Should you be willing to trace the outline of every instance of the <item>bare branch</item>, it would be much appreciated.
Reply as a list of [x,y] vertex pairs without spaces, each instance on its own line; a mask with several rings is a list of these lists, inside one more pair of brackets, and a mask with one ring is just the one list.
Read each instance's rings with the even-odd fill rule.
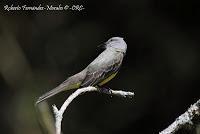
[[200,100],[198,100],[195,104],[191,105],[189,109],[184,113],[177,118],[174,122],[165,129],[158,134],[173,134],[179,130],[179,129],[188,124],[192,124],[192,119],[195,117],[200,115]]
[[[61,134],[61,127],[63,115],[66,109],[71,102],[77,97],[81,94],[85,93],[86,92],[99,91],[99,89],[95,87],[84,87],[86,88],[81,88],[76,90],[75,92],[71,94],[63,104],[60,109],[59,111],[55,104],[54,106],[53,104],[53,109],[55,116],[55,120],[56,134]],[[134,95],[134,93],[133,92],[117,91],[116,91],[109,89],[102,92],[107,94],[114,95],[125,97],[133,97]]]

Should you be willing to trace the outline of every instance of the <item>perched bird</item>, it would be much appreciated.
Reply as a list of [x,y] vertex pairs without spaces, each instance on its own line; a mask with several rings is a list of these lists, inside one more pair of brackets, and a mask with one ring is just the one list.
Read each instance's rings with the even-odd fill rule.
[[55,88],[44,94],[40,97],[39,98],[36,103],[37,104],[56,94],[60,93],[60,92],[72,89],[76,89],[81,87],[94,86],[102,86],[116,76],[117,73],[122,63],[123,58],[125,55],[127,49],[127,45],[123,38],[119,37],[113,37],[108,40],[108,41],[104,43],[105,50],[93,61],[84,69],[80,72],[66,79],[65,81]]

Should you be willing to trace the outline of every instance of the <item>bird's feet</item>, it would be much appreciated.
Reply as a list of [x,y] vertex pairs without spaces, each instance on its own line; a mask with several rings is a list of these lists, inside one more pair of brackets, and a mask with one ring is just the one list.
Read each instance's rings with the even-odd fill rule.
[[113,93],[112,92],[111,88],[107,87],[98,87],[99,91],[99,92],[109,94]]

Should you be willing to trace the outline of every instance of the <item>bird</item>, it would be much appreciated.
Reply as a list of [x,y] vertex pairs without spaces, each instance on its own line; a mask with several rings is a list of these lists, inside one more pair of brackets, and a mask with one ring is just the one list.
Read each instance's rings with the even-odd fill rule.
[[91,62],[87,67],[78,73],[69,77],[63,82],[59,85],[51,90],[45,93],[37,99],[36,104],[37,104],[61,92],[73,89],[76,89],[84,87],[92,86],[101,87],[115,77],[119,70],[122,64],[122,62],[127,50],[127,45],[123,38],[121,37],[113,37],[106,41],[103,45],[104,51],[98,55],[98,57]]

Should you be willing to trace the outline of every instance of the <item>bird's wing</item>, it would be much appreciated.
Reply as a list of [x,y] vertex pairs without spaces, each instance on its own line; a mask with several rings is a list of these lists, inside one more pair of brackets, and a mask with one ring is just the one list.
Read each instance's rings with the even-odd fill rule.
[[119,70],[119,68],[120,68],[123,57],[122,55],[118,55],[114,58],[109,58],[111,59],[104,62],[99,63],[98,61],[94,64],[88,66],[88,70],[86,74],[86,76],[82,83],[81,82],[81,86],[85,87],[88,86],[92,86],[97,84],[105,79]]

